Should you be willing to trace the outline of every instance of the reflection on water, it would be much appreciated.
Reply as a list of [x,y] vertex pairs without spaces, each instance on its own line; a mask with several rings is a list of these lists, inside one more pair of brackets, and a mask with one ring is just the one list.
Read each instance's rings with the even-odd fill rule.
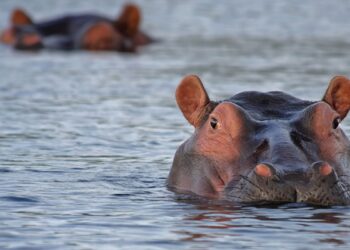
[[349,223],[346,221],[349,217],[343,214],[347,212],[347,208],[331,209],[324,209],[314,208],[299,204],[291,204],[280,206],[266,208],[260,207],[239,207],[221,202],[216,202],[203,200],[195,202],[187,196],[187,200],[181,199],[176,201],[192,204],[195,208],[189,215],[184,216],[183,220],[191,222],[189,227],[185,230],[175,231],[178,235],[182,236],[180,240],[186,242],[204,243],[214,241],[224,248],[232,247],[235,249],[244,247],[246,243],[251,247],[257,247],[261,246],[268,247],[278,246],[292,249],[319,243],[328,244],[330,248],[336,246],[344,246],[348,244],[344,237],[348,237],[350,233],[348,229]]
[[[320,98],[332,76],[338,74],[349,75],[350,55],[350,29],[347,23],[350,3],[342,0],[316,2],[311,0],[281,1],[273,0],[259,1],[227,0],[218,2],[207,0],[180,1],[162,0],[138,0],[144,11],[144,29],[164,41],[142,50],[138,55],[45,52],[39,53],[19,53],[0,45],[0,248],[25,249],[281,249],[348,249],[350,245],[350,210],[344,207],[320,208],[296,204],[273,207],[240,207],[196,197],[177,196],[165,188],[165,181],[177,146],[191,134],[192,130],[176,107],[173,94],[177,84],[185,74],[195,73],[200,75],[213,99],[226,98],[237,92],[248,90],[283,90],[302,98],[316,100]],[[0,29],[7,23],[7,14],[15,6],[23,6],[37,18],[82,10],[94,10],[114,16],[124,1],[104,0],[96,4],[95,0],[73,1],[69,0],[55,1],[34,0],[30,1],[1,0]],[[350,133],[349,118],[342,125],[346,132]]]

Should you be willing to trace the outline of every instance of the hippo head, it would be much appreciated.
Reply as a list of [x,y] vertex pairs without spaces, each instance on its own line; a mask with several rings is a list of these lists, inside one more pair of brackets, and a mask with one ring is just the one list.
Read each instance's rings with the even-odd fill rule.
[[333,78],[321,101],[305,101],[282,92],[271,92],[265,93],[253,91],[239,93],[224,101],[214,102],[210,100],[199,78],[195,76],[186,76],[176,89],[176,99],[179,107],[186,119],[195,129],[193,135],[178,148],[168,179],[168,186],[179,192],[189,192],[208,197],[225,199],[233,202],[254,204],[299,202],[324,206],[350,204],[350,142],[339,125],[350,109],[350,80],[341,76]]

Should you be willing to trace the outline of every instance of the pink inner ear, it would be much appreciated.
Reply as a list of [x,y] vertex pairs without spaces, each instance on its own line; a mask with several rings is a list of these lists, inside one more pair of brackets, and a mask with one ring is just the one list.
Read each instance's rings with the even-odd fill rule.
[[137,6],[133,4],[128,4],[126,5],[125,5],[123,10],[116,23],[117,27],[122,34],[128,37],[132,37],[134,36],[138,33],[141,20],[141,12],[138,6]]
[[209,98],[200,80],[197,76],[192,75],[185,77],[179,85],[176,91],[176,99],[179,107],[183,113],[185,117],[193,126],[198,127],[200,124],[206,105],[210,103]]
[[348,109],[346,105],[339,103],[340,104],[336,103],[335,106],[335,108],[340,115],[341,119],[344,119],[346,116],[348,112]]
[[343,86],[335,93],[334,98],[334,102],[333,100],[335,110],[340,114],[342,119],[346,116],[349,110],[350,106],[350,84],[343,84]]
[[332,79],[330,84],[323,99],[323,101],[324,101],[331,105],[333,109],[337,111],[340,115],[342,120],[346,116],[350,108],[350,80],[343,76],[337,76]]

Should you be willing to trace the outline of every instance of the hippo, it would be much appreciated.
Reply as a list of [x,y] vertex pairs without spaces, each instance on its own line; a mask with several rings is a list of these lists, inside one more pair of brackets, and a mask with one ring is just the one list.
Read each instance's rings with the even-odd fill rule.
[[138,47],[152,43],[153,39],[140,30],[141,14],[140,9],[135,4],[126,4],[118,18],[114,20],[106,17],[94,14],[83,14],[69,15],[40,22],[34,22],[30,16],[22,9],[16,9],[12,12],[10,28],[4,30],[0,36],[1,42],[12,46],[17,49],[28,50],[48,49],[61,50],[71,50],[78,49],[99,51],[104,50],[126,52],[135,52]]
[[223,101],[211,101],[198,75],[189,75],[184,78],[176,89],[176,101],[185,118],[194,128],[194,134],[177,149],[167,181],[168,188],[176,192],[193,194],[212,199],[220,199],[236,204],[256,205],[267,204],[301,203],[306,205],[323,206],[350,205],[350,142],[340,126],[341,121],[345,118],[350,108],[350,80],[343,76],[337,76],[332,79],[321,101],[303,100],[283,92],[275,91],[266,93],[254,91],[241,92]]

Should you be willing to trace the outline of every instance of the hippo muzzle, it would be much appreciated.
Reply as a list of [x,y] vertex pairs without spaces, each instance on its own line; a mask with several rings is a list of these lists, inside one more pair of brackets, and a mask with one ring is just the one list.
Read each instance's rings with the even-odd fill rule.
[[305,172],[300,172],[284,174],[278,173],[272,166],[265,164],[260,164],[252,171],[248,175],[241,178],[237,181],[233,181],[226,186],[225,191],[225,196],[230,200],[235,202],[260,204],[269,203],[291,203],[298,202],[310,204],[326,206],[333,205],[350,205],[350,188],[347,179],[337,175],[333,168],[328,163],[322,162],[316,162]]
[[190,192],[203,196],[231,201],[237,203],[260,204],[300,202],[319,206],[350,205],[350,141],[338,125],[346,116],[350,108],[350,80],[344,77],[333,78],[322,101],[315,102],[302,100],[281,92],[262,93],[253,91],[240,93],[224,101],[214,102],[210,100],[199,78],[195,76],[188,76],[180,84],[176,92],[177,102],[186,119],[196,128],[194,134],[180,146],[175,155],[173,165],[168,178],[168,186],[181,192]]
[[[327,162],[320,159],[316,145],[313,145],[312,139],[297,132],[297,127],[293,120],[290,125],[280,122],[284,126],[278,126],[272,122],[265,124],[262,130],[264,140],[258,148],[257,164],[254,168],[237,180],[232,180],[225,189],[225,195],[229,199],[237,202],[252,203],[261,202],[259,203],[272,202],[278,203],[293,202],[301,202],[311,204],[334,205],[332,204],[345,205],[350,204],[350,181],[338,167],[334,167]],[[319,104],[311,105],[311,109],[315,109]],[[258,134],[253,137],[259,137]]]

